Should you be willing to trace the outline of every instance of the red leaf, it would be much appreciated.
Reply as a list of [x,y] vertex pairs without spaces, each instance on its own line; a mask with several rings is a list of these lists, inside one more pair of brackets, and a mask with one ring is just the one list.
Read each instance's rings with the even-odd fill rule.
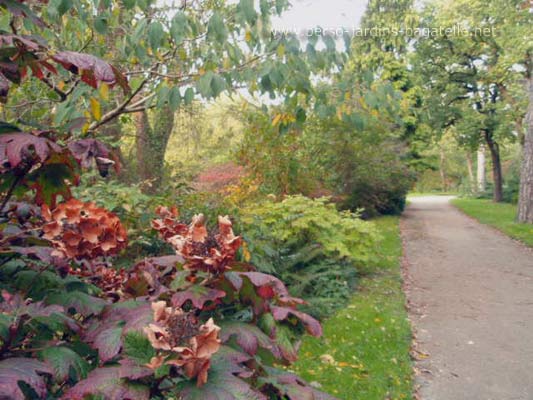
[[286,320],[290,314],[298,318],[304,325],[307,331],[312,335],[318,337],[322,335],[322,328],[319,322],[315,319],[307,314],[294,309],[285,307],[271,306],[271,311],[274,318],[276,321]]
[[263,298],[266,299],[272,299],[275,295],[274,289],[270,286],[268,285],[264,285],[266,286],[262,286],[257,289],[257,294]]
[[44,75],[42,71],[36,63],[32,63],[29,65],[32,72],[35,77],[41,80],[44,78]]
[[0,397],[15,400],[24,400],[26,399],[17,382],[24,382],[30,386],[37,394],[40,398],[44,398],[47,394],[46,384],[40,373],[52,374],[53,372],[49,366],[42,362],[37,360],[26,358],[10,358],[0,361]]

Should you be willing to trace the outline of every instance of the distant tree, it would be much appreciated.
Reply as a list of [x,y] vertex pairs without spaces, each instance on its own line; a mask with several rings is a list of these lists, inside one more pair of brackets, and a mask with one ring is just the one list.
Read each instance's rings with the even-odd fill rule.
[[423,37],[417,42],[416,49],[417,69],[424,77],[428,106],[429,122],[438,129],[461,123],[466,130],[457,131],[461,138],[460,142],[471,147],[484,143],[490,151],[494,186],[493,200],[498,202],[503,200],[503,180],[500,153],[501,142],[516,140],[517,135],[513,128],[516,121],[520,114],[520,102],[514,94],[519,74],[507,60],[505,44],[500,42],[499,31],[509,26],[508,2],[488,6],[486,2],[457,0],[452,3],[436,2],[426,10],[422,23],[425,28],[451,27],[458,24],[470,30],[468,34],[448,33]]

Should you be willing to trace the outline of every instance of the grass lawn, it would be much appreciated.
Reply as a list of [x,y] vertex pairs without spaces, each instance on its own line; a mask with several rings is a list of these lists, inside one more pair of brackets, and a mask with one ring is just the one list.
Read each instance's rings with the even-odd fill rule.
[[511,237],[517,239],[530,246],[533,246],[533,225],[529,224],[521,224],[516,222],[516,217],[517,209],[516,205],[505,203],[495,203],[490,200],[464,198],[452,199],[453,204],[466,214],[476,219],[480,222],[494,227]]
[[322,338],[305,337],[300,350],[300,360],[291,368],[308,381],[320,383],[322,389],[340,399],[357,400],[412,399],[412,366],[409,354],[411,339],[411,331],[404,306],[405,298],[401,288],[400,262],[401,250],[401,241],[399,236],[398,217],[383,217],[375,221],[383,233],[384,240],[380,247],[380,260],[375,266],[365,271],[365,277],[360,279],[358,289],[348,306],[323,323],[324,334]]

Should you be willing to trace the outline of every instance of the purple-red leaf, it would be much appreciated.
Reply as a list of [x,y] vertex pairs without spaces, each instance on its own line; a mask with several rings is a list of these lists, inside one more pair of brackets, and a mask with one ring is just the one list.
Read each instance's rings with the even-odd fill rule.
[[254,286],[260,288],[260,287],[269,286],[274,290],[276,294],[283,296],[289,296],[288,292],[285,286],[282,281],[275,277],[271,275],[259,272],[242,272],[238,275],[243,276],[248,278]]
[[126,378],[134,380],[143,378],[149,376],[153,375],[154,371],[150,368],[138,365],[137,363],[130,359],[123,359],[119,361],[120,367],[119,374],[120,378]]
[[34,38],[26,36],[13,34],[0,34],[0,47],[19,47],[17,48],[23,47],[29,50],[35,51],[40,49],[40,44],[35,41]]
[[12,246],[6,249],[6,251],[11,251],[15,253],[39,260],[48,264],[51,264],[58,268],[67,267],[68,265],[68,260],[64,258],[57,257],[52,255],[54,249],[53,247],[39,246],[24,247],[18,246]]
[[143,303],[139,305],[133,302],[133,307],[123,306],[127,303],[116,303],[124,307],[110,306],[102,314],[100,319],[94,320],[92,324],[85,333],[83,339],[99,352],[100,359],[105,362],[116,356],[122,347],[124,335],[131,331],[140,331],[153,321],[153,312],[149,303]]
[[226,293],[223,291],[215,289],[211,289],[203,286],[198,285],[194,285],[186,290],[175,293],[172,297],[172,303],[174,307],[182,307],[187,301],[191,301],[193,306],[199,309],[203,308],[204,304],[208,301],[214,301],[218,299],[226,296]]
[[44,162],[53,152],[61,152],[60,146],[48,139],[28,133],[20,132],[15,133],[8,133],[0,135],[0,164],[4,167],[7,161],[10,168],[15,168],[24,160],[33,160],[35,156],[40,162]]
[[227,347],[223,345],[211,360],[211,365],[207,382],[199,389],[193,381],[183,382],[180,386],[180,399],[185,400],[225,400],[236,399],[259,400],[267,400],[266,396],[252,388],[248,382],[239,377],[247,378],[251,376],[251,371],[241,364],[251,359],[247,355]]
[[285,320],[288,318],[289,314],[291,314],[300,320],[303,324],[308,332],[312,335],[318,337],[322,335],[322,328],[319,322],[315,319],[307,314],[299,311],[292,308],[285,307],[271,306],[271,311],[274,319],[278,321]]
[[266,367],[269,377],[260,379],[261,382],[272,385],[279,390],[280,394],[284,399],[293,400],[336,400],[336,398],[320,391],[316,390],[296,375],[285,371],[281,371],[270,367]]
[[101,331],[96,337],[93,343],[93,347],[98,350],[99,358],[102,363],[104,363],[114,358],[119,352],[122,346],[122,327],[116,327]]
[[110,159],[110,152],[108,148],[101,142],[95,139],[81,139],[69,143],[68,147],[75,159],[79,162],[82,167],[87,168],[91,167],[94,161],[98,158],[103,158]]
[[297,298],[291,297],[284,283],[277,278],[271,275],[259,272],[239,272],[238,275],[242,277],[247,277],[256,288],[257,295],[264,299],[271,300],[274,296],[280,302],[287,305],[305,304],[303,300]]
[[24,382],[32,388],[40,398],[44,398],[47,393],[46,383],[40,373],[52,374],[53,372],[48,365],[38,360],[27,358],[10,358],[0,361],[0,397],[13,400],[25,400],[26,398],[19,386],[18,382]]
[[118,70],[108,63],[92,55],[69,51],[62,51],[53,55],[52,59],[60,64],[66,69],[75,74],[79,74],[84,82],[95,88],[98,86],[98,81],[106,83],[112,86],[118,83],[122,87],[125,92],[129,90],[126,78]]
[[221,340],[225,343],[233,337],[235,337],[236,343],[247,353],[253,356],[257,353],[258,347],[260,347],[269,351],[277,358],[281,358],[281,353],[279,349],[267,335],[256,326],[250,324],[235,322],[221,324]]
[[133,385],[129,383],[127,379],[122,378],[124,371],[121,371],[121,367],[107,367],[103,368],[98,368],[90,372],[87,378],[79,382],[74,386],[65,392],[61,399],[68,400],[83,400],[90,395],[101,396],[107,400],[149,400],[150,396],[148,388],[139,384]]

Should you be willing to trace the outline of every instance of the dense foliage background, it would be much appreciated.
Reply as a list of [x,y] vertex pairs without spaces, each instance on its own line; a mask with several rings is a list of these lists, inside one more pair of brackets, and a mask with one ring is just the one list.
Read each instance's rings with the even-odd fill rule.
[[411,1],[370,0],[361,27],[385,26],[404,31],[462,24],[469,29],[490,28],[491,34],[346,36],[281,34],[273,31],[271,20],[289,8],[288,0],[190,1],[112,0],[0,0],[0,344],[0,389],[7,398],[124,399],[331,399],[286,369],[297,359],[299,340],[304,333],[321,336],[320,320],[345,307],[356,292],[358,279],[380,262],[380,232],[370,218],[403,212],[409,190],[454,192],[520,203],[520,221],[533,222],[532,156],[531,107],[531,19],[530,4],[520,0],[431,2],[417,10]]

